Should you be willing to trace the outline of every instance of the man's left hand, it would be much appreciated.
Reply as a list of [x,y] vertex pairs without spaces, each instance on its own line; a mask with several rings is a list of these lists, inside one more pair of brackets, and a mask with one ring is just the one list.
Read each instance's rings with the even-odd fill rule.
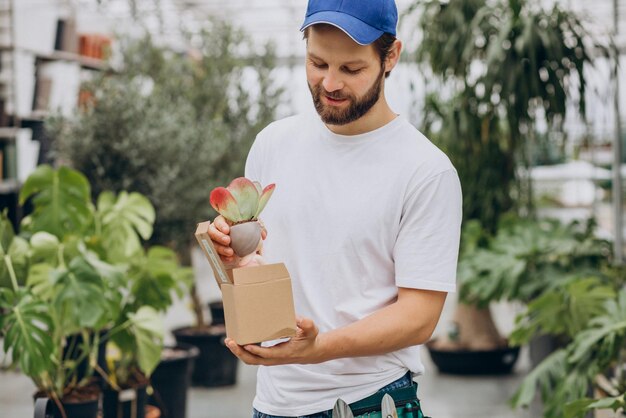
[[234,340],[227,338],[225,343],[232,353],[245,363],[251,365],[263,365],[267,366],[289,364],[310,364],[324,362],[320,341],[318,328],[311,319],[305,318],[297,318],[297,334],[289,340],[271,347],[263,347],[255,345],[238,346]]

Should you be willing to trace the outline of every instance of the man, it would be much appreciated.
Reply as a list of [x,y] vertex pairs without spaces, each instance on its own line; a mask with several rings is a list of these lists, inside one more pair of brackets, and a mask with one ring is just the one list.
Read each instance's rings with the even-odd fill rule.
[[[403,118],[392,111],[384,98],[385,79],[399,61],[402,45],[396,38],[397,10],[393,0],[310,0],[302,29],[306,40],[306,76],[317,113],[294,116],[271,124],[258,135],[246,162],[246,177],[264,184],[276,183],[276,189],[262,215],[266,228],[263,256],[267,263],[284,262],[292,277],[295,306],[299,315],[297,336],[274,347],[240,346],[230,339],[225,342],[232,352],[247,364],[259,365],[254,417],[328,417],[338,397],[351,404],[382,390],[411,385],[411,379],[424,372],[418,348],[430,338],[442,311],[447,292],[454,291],[461,218],[461,193],[457,174],[447,157]],[[235,267],[238,261],[229,246],[229,226],[218,216],[209,232],[226,267]]]

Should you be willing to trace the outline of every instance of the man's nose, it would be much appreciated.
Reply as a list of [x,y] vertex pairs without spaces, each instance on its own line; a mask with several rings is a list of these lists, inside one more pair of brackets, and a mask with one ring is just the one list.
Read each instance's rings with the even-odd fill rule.
[[322,84],[325,90],[329,92],[332,92],[340,90],[345,86],[340,76],[337,72],[332,70],[328,70],[323,80]]

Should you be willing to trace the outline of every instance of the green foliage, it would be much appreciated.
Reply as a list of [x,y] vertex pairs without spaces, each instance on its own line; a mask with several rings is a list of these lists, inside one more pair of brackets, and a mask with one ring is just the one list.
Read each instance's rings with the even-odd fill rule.
[[526,312],[518,317],[516,328],[508,339],[512,345],[519,345],[529,342],[532,336],[546,334],[559,336],[564,335],[571,340],[589,325],[590,320],[604,313],[605,309],[604,305],[605,301],[614,298],[615,294],[614,288],[606,283],[606,279],[591,276],[582,278],[577,275],[572,275],[569,283],[546,291],[528,304]]
[[[22,238],[15,235],[12,224],[5,222],[0,222],[0,257],[2,257],[2,261],[0,264],[0,288],[5,287],[11,287],[11,273],[10,269],[12,269],[18,284],[22,285],[25,279],[29,266],[29,251],[27,242]],[[6,209],[2,214],[3,219],[8,217]]]
[[19,198],[21,205],[30,197],[34,196],[33,201],[34,209],[33,214],[24,225],[31,232],[46,231],[61,238],[69,234],[83,234],[92,219],[92,211],[90,206],[84,203],[89,202],[90,194],[89,184],[83,175],[65,167],[55,170],[47,165],[41,165],[29,176],[21,189]]
[[143,250],[141,240],[148,240],[152,235],[155,218],[155,210],[147,198],[137,193],[120,192],[117,197],[111,192],[105,191],[99,195],[97,206],[99,216],[97,221],[101,229],[102,245],[109,259],[120,260],[127,260]]
[[4,351],[11,354],[13,362],[19,365],[22,372],[30,376],[37,376],[53,368],[53,355],[56,351],[50,332],[52,328],[52,319],[48,313],[49,307],[42,301],[36,298],[25,289],[18,289],[15,293],[8,289],[0,289],[0,309],[5,309],[8,313],[0,318],[0,323],[5,331],[4,338]]
[[[125,355],[127,365],[147,374],[151,373],[159,360],[163,342],[163,333],[159,314],[171,304],[173,292],[182,293],[190,284],[190,268],[181,268],[175,253],[171,249],[156,247],[145,250],[142,242],[150,237],[154,220],[154,209],[146,198],[136,193],[123,192],[116,196],[109,192],[101,193],[97,208],[92,204],[87,180],[77,171],[64,167],[57,169],[42,165],[26,182],[22,198],[32,198],[34,212],[24,220],[23,228],[29,240],[15,236],[5,213],[0,220],[0,252],[3,257],[0,278],[7,288],[0,288],[0,329],[5,339],[5,351],[11,351],[13,363],[31,378],[40,390],[59,399],[74,389],[89,382],[101,333],[106,330],[104,343],[116,335],[124,334],[131,340]],[[87,374],[80,382],[77,378],[77,368],[82,360],[88,360]],[[158,292],[148,291],[158,285]]]
[[[463,246],[459,262],[458,278],[461,285],[460,296],[464,302],[484,306],[492,301],[503,300],[528,302],[552,289],[559,289],[586,274],[601,274],[603,268],[609,264],[610,246],[608,242],[593,237],[593,221],[584,227],[576,222],[567,225],[551,220],[534,221],[503,217],[496,236],[488,240],[475,232],[479,228],[475,222],[469,222],[465,225]],[[468,229],[475,231],[468,235]],[[484,240],[481,245],[476,240]]]
[[500,215],[523,206],[522,193],[531,194],[516,176],[518,166],[528,161],[527,152],[533,140],[535,123],[540,118],[544,119],[552,131],[560,131],[565,117],[567,101],[576,98],[576,110],[584,116],[586,85],[582,69],[591,63],[586,40],[590,38],[577,17],[555,5],[549,11],[533,0],[499,0],[491,2],[486,0],[452,1],[429,0],[425,2],[415,2],[409,12],[422,11],[418,27],[423,37],[416,55],[419,63],[427,64],[440,81],[431,87],[436,96],[446,91],[453,92],[446,100],[426,100],[424,125],[429,136],[445,149],[459,172],[464,192],[464,213],[467,220],[478,219],[488,231],[495,233]]
[[[573,341],[565,348],[555,352],[528,374],[512,400],[513,407],[528,406],[534,397],[536,387],[540,388],[544,406],[544,416],[548,418],[567,417],[583,417],[585,412],[592,409],[624,407],[623,395],[626,391],[626,380],[621,371],[626,340],[626,289],[621,289],[614,297],[604,301],[603,313],[595,316],[588,321],[586,327],[575,335]],[[618,370],[617,374],[608,380],[613,387],[610,391],[623,394],[602,400],[591,400],[586,397],[599,375],[609,373],[613,370]]]
[[[193,48],[189,54],[158,46],[149,36],[138,40],[122,39],[122,67],[114,74],[101,75],[84,87],[93,93],[94,100],[89,107],[74,118],[51,120],[49,126],[59,142],[59,155],[85,174],[91,183],[94,196],[106,190],[118,193],[124,190],[141,193],[154,205],[157,215],[151,242],[176,248],[182,254],[186,253],[196,222],[213,216],[207,197],[211,189],[242,175],[246,156],[256,134],[273,119],[281,92],[272,86],[270,73],[274,67],[275,55],[270,46],[256,55],[242,33],[225,23],[210,21],[199,34],[189,35],[189,43]],[[241,80],[249,80],[259,88],[251,92]],[[250,51],[252,58],[242,55],[241,51]]]

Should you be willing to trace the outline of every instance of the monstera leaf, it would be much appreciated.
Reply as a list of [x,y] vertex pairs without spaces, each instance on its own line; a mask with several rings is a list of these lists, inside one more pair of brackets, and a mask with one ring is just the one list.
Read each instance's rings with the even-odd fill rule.
[[144,306],[139,309],[136,313],[129,314],[130,327],[132,335],[134,336],[137,349],[139,367],[148,377],[159,363],[163,345],[164,333],[162,320],[156,310],[150,307]]
[[82,328],[94,328],[102,325],[108,316],[107,305],[103,296],[105,289],[102,277],[97,270],[82,257],[77,257],[72,260],[67,268],[60,268],[53,272],[53,289],[54,293],[53,304],[58,307],[58,312],[62,312],[61,327],[66,334],[76,333]]
[[55,350],[50,331],[52,327],[52,320],[48,314],[49,307],[44,303],[36,298],[25,289],[22,288],[15,292],[5,289],[0,289],[0,308],[5,309],[8,313],[1,316],[0,327],[4,332],[4,352],[11,353],[13,363],[19,365],[22,372],[31,377],[35,377],[52,368],[52,357]]
[[90,187],[86,178],[80,173],[67,167],[61,167],[56,170],[47,165],[41,165],[29,176],[22,188],[19,198],[20,204],[24,204],[27,199],[32,197],[34,211],[23,223],[31,232],[46,231],[56,236],[61,240],[66,236],[72,234],[83,234],[92,221],[93,217],[93,210],[90,199]]
[[135,298],[135,304],[139,306],[147,305],[161,311],[166,310],[172,303],[172,293],[176,292],[180,298],[192,283],[193,279],[193,273],[191,269],[180,266],[176,255],[171,249],[159,246],[152,246],[145,256],[138,256],[133,259],[128,276],[133,281],[132,292]]
[[126,261],[142,249],[141,239],[146,240],[152,236],[155,213],[154,208],[148,199],[139,193],[132,193],[122,192],[116,197],[112,192],[104,192],[99,195],[97,205],[102,231],[102,245],[106,252],[108,261]]

